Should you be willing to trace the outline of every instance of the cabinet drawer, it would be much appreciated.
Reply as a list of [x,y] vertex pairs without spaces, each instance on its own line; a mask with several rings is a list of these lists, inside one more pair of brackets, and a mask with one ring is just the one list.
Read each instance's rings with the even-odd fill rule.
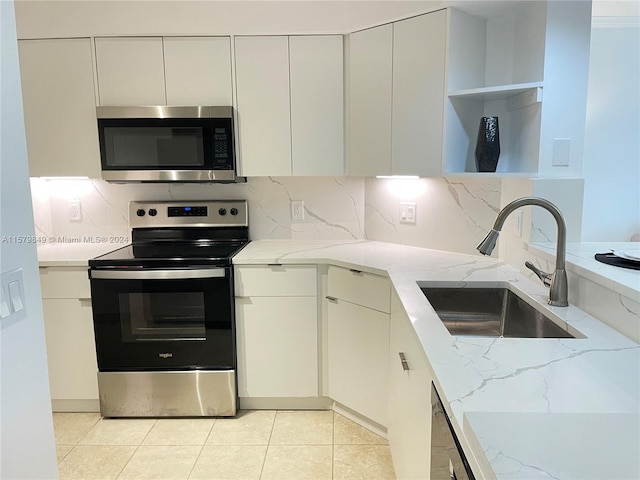
[[39,267],[42,298],[47,299],[61,298],[86,299],[90,299],[91,295],[87,267],[67,267],[63,268],[53,267]]
[[261,265],[259,266],[235,266],[235,295],[239,297],[256,296],[317,296],[317,282],[315,266],[305,265]]
[[338,267],[330,266],[328,272],[328,295],[340,299],[356,304],[377,310],[388,313],[390,312],[390,283],[387,277],[362,272],[357,270]]

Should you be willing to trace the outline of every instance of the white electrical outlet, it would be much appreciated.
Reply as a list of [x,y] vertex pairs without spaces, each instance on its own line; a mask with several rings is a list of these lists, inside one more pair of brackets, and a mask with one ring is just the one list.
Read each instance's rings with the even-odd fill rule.
[[291,200],[291,219],[295,221],[300,221],[304,220],[304,202],[301,200]]
[[520,210],[515,212],[514,217],[514,234],[518,237],[522,237],[522,232],[523,214],[522,210]]
[[416,224],[416,203],[402,202],[400,204],[400,223]]
[[78,200],[69,200],[68,204],[69,208],[69,217],[71,221],[82,221],[81,202]]

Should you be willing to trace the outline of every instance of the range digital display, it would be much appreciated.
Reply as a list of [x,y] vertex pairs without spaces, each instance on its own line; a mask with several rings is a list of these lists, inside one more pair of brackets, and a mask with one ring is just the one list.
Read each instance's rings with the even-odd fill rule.
[[168,217],[191,217],[195,216],[200,217],[206,217],[208,214],[208,210],[206,206],[179,206],[181,207],[169,206],[168,209]]

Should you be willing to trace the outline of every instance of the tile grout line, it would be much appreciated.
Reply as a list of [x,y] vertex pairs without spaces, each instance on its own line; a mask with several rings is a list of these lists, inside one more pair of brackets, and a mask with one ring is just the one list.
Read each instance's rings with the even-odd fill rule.
[[265,452],[265,454],[262,465],[259,478],[262,479],[264,473],[264,469],[266,464],[267,456],[269,452],[269,448],[271,444],[272,434],[273,436],[273,431],[275,427],[276,418],[277,418],[279,410],[275,410],[275,414],[273,420],[269,437],[267,444],[267,448]]
[[[139,450],[143,443],[157,423],[159,419],[155,419],[154,423],[153,424],[149,429],[147,433],[136,447],[134,451],[131,456],[119,472],[115,478],[115,480],[119,479],[126,468]],[[121,445],[119,446],[123,446],[125,445]],[[101,420],[103,420],[102,417]]]
[[206,436],[202,445],[199,453],[195,460],[189,473],[187,476],[187,480],[190,478],[200,458],[210,436],[214,426],[216,424],[217,420],[215,418],[208,433]]

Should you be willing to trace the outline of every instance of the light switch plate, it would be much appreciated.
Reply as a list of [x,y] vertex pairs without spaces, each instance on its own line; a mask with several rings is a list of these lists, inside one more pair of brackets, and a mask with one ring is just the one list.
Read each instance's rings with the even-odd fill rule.
[[416,224],[416,204],[408,202],[400,202],[400,223]]
[[27,308],[24,290],[24,283],[21,267],[13,270],[1,273],[1,286],[2,293],[0,301],[0,317],[3,322],[14,322],[22,319],[26,317]]

